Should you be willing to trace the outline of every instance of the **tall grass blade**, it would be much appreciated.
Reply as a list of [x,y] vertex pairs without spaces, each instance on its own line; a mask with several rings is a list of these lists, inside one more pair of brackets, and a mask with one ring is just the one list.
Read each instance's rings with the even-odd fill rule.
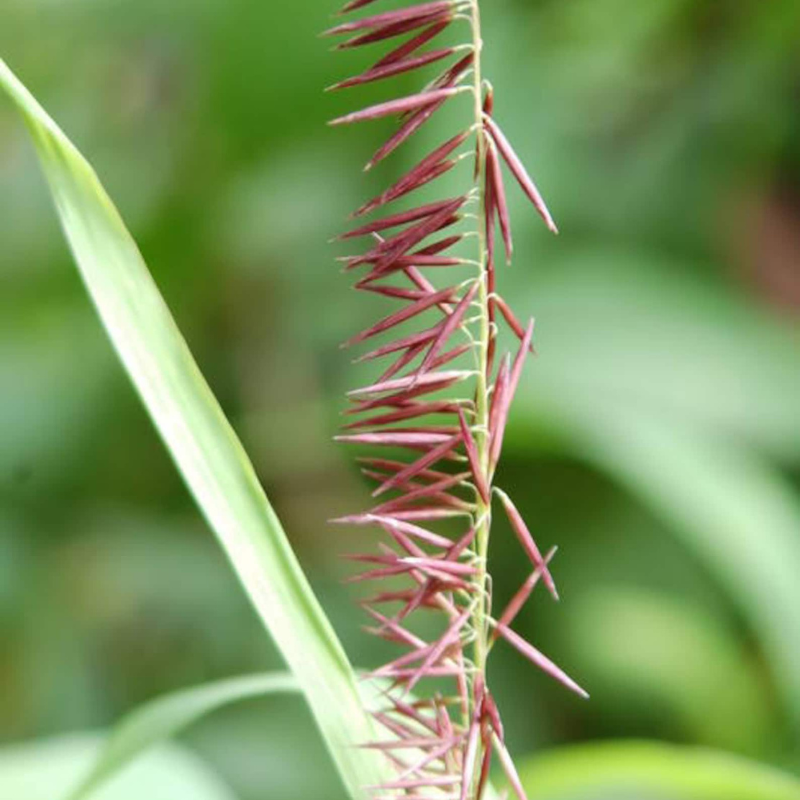
[[297,678],[352,797],[362,798],[361,787],[382,782],[378,762],[370,752],[352,745],[375,738],[360,700],[353,671],[331,626],[310,587],[242,447],[192,357],[148,271],[141,254],[91,167],[1,59],[0,85],[10,97],[27,124],[52,193],[63,229],[82,277],[117,352],[194,497],[224,549],[255,608]]

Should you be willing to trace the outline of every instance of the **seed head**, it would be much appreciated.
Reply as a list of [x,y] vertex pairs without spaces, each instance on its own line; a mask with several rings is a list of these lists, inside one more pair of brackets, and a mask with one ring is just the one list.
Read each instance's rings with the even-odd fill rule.
[[[502,640],[566,687],[585,698],[586,692],[549,659],[510,627],[540,581],[558,598],[550,567],[555,548],[544,557],[511,497],[494,485],[511,407],[528,354],[533,352],[534,320],[523,326],[496,288],[495,255],[497,226],[508,263],[513,251],[511,222],[503,172],[504,163],[553,233],[557,228],[536,186],[494,118],[494,91],[481,75],[478,0],[433,0],[356,18],[346,16],[378,0],[352,0],[340,12],[347,17],[325,35],[346,38],[336,49],[349,49],[390,41],[393,48],[365,71],[335,83],[330,90],[348,89],[452,63],[426,80],[422,90],[342,115],[330,124],[337,126],[395,117],[399,125],[366,165],[369,170],[397,151],[444,106],[468,95],[476,111],[465,113],[464,127],[354,212],[360,223],[339,238],[346,242],[365,240],[363,252],[343,258],[345,272],[359,271],[355,287],[398,306],[346,342],[347,348],[378,340],[357,362],[389,360],[383,372],[367,385],[350,391],[343,444],[386,453],[358,459],[364,476],[374,482],[375,507],[334,521],[341,525],[374,527],[382,535],[374,552],[347,556],[365,569],[350,580],[377,583],[377,592],[361,605],[373,621],[367,631],[404,649],[404,653],[366,676],[388,682],[383,705],[372,712],[386,738],[362,745],[382,752],[395,769],[395,778],[370,790],[377,800],[481,800],[495,755],[519,799],[525,794],[506,746],[500,714],[485,677],[487,655]],[[491,580],[485,563],[496,496],[533,571],[498,618],[492,616]],[[462,195],[421,203],[410,199],[421,189],[470,160]],[[409,630],[412,616],[437,612],[443,619],[439,634],[429,642]],[[520,341],[516,355],[504,354],[494,369],[500,320]],[[469,41],[461,46],[423,48],[453,26],[461,26]],[[477,242],[477,255],[465,254],[465,246]],[[443,680],[453,686],[446,697],[440,694]],[[383,584],[402,580],[403,589]],[[439,692],[425,687],[434,678]]]

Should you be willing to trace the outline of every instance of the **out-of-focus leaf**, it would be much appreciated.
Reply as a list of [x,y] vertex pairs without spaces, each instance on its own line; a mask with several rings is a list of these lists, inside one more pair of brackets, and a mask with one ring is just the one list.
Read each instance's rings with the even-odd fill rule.
[[583,458],[639,495],[715,573],[759,637],[795,719],[800,721],[800,586],[795,577],[800,566],[800,504],[791,488],[753,447],[795,460],[800,452],[800,351],[796,332],[730,297],[720,296],[687,279],[671,277],[666,270],[638,272],[629,265],[630,255],[597,252],[569,255],[555,275],[543,280],[531,305],[537,309],[540,358],[531,365],[512,419],[520,433],[527,426],[529,435],[506,437],[510,448],[539,444],[552,445]]
[[687,275],[691,266],[670,260],[656,261],[652,255],[601,250],[572,252],[555,259],[551,273],[516,301],[516,306],[537,316],[537,343],[542,356],[528,367],[528,384],[533,390],[523,402],[547,411],[575,395],[598,409],[633,407],[707,429],[797,461],[800,456],[800,338],[796,329],[780,322],[730,294],[703,284]]
[[240,443],[194,361],[121,218],[87,162],[5,64],[0,59],[0,84],[21,113],[30,131],[75,260],[113,344],[183,476],[232,563],[253,604],[294,672],[352,796],[362,797],[362,786],[380,783],[382,775],[376,754],[352,744],[372,739],[371,725],[360,700],[353,671],[331,626],[302,571],[277,518]]
[[560,406],[537,418],[534,423],[562,436],[561,446],[591,463],[641,497],[704,561],[722,583],[761,642],[796,725],[800,719],[800,584],[796,579],[800,564],[800,504],[794,492],[780,474],[754,453],[679,420],[657,417],[621,404],[616,407],[594,402],[592,397],[575,394],[563,397]]
[[295,678],[287,673],[270,673],[229,679],[185,690],[154,700],[131,713],[117,725],[104,745],[100,754],[89,772],[70,796],[70,800],[79,800],[97,795],[98,788],[123,771],[146,751],[177,734],[206,715],[224,706],[250,698],[276,693],[299,692],[299,687]]
[[800,800],[800,782],[793,776],[767,766],[719,751],[673,746],[658,743],[621,741],[564,748],[529,759],[521,764],[520,773],[530,800],[672,800]]
[[577,595],[569,604],[569,638],[575,653],[574,662],[581,664],[585,683],[591,686],[595,712],[613,724],[618,719],[644,718],[648,725],[665,723],[691,741],[757,756],[774,725],[761,674],[721,619],[678,597],[637,588],[610,586]]
[[[0,408],[0,475],[17,473],[35,478],[37,486],[49,486],[67,466],[71,455],[89,439],[104,392],[108,387],[107,375],[111,360],[107,352],[97,346],[99,340],[73,308],[41,309],[26,320],[3,318],[0,308],[0,396],[4,399]],[[77,347],[84,353],[82,381],[72,381],[70,355]],[[57,412],[47,408],[47,403],[32,403],[33,397],[52,397],[57,395],[59,399]],[[70,336],[64,337],[63,330],[69,330]]]
[[[11,746],[0,750],[0,796],[5,800],[60,800],[66,796],[66,788],[73,784],[89,766],[103,747],[103,736],[91,734],[81,734],[36,743]],[[234,795],[208,767],[189,751],[174,744],[159,747],[145,756],[123,774],[115,777],[93,796],[98,800],[230,800],[234,800]]]

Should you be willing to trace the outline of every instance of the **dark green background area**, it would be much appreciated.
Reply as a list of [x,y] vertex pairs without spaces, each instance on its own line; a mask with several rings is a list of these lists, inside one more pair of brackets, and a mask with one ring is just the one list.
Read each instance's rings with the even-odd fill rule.
[[[710,746],[797,771],[800,767],[800,233],[800,5],[794,0],[485,0],[485,68],[496,89],[496,115],[539,183],[562,232],[552,238],[515,188],[509,186],[516,241],[515,266],[500,275],[500,290],[522,316],[536,315],[539,357],[530,363],[513,418],[500,483],[514,493],[542,548],[560,545],[554,568],[563,602],[536,595],[519,628],[593,692],[588,705],[568,695],[511,652],[498,647],[490,672],[517,754],[573,743],[631,737]],[[415,77],[334,97],[321,89],[367,64],[367,54],[334,55],[317,35],[335,9],[331,0],[74,0],[4,0],[0,18],[0,53],[94,165],[122,213],[204,372],[243,439],[309,575],[356,665],[373,666],[389,652],[364,635],[340,554],[367,542],[326,525],[325,519],[366,507],[367,492],[349,453],[333,444],[345,392],[372,372],[351,365],[337,344],[389,306],[353,292],[333,259],[344,251],[327,243],[354,209],[465,122],[452,110],[369,176],[360,169],[389,127],[381,123],[331,131],[324,121],[357,105],[415,88]],[[182,686],[280,664],[112,354],[69,259],[25,133],[5,104],[0,109],[0,743],[106,726],[145,699]],[[283,698],[244,705],[209,719],[187,737],[244,800],[340,800],[333,771],[299,701]],[[512,534],[499,522],[492,555],[497,597],[510,597],[525,574]]]

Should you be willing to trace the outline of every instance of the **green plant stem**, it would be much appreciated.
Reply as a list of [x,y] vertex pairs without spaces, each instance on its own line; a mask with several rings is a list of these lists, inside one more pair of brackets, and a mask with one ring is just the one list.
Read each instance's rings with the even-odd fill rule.
[[[488,485],[490,480],[490,463],[488,367],[491,330],[489,311],[489,292],[488,253],[484,222],[486,201],[484,176],[486,160],[486,147],[482,131],[483,124],[482,81],[481,59],[483,43],[481,33],[481,20],[478,0],[472,0],[470,11],[474,53],[473,75],[474,79],[474,108],[477,149],[476,183],[479,201],[479,212],[477,216],[477,229],[479,277],[478,303],[479,307],[478,370],[476,391],[474,429],[479,463]],[[488,617],[490,613],[487,561],[491,524],[491,505],[484,500],[480,493],[476,491],[476,513],[477,573],[476,577],[477,603],[474,618],[474,662],[477,675],[484,675],[488,650]],[[483,757],[479,747],[476,756],[476,777]]]

